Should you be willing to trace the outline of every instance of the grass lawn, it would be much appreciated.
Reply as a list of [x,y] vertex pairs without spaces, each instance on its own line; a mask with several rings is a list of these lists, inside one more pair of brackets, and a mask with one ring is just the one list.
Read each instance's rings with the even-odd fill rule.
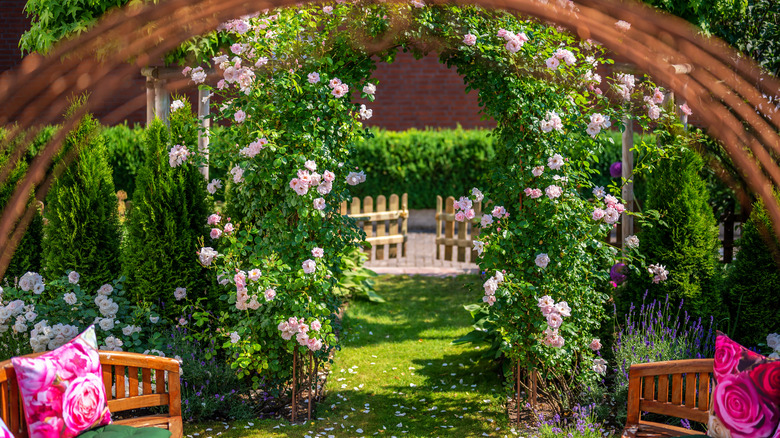
[[398,437],[435,437],[514,436],[507,426],[503,390],[497,372],[476,363],[479,351],[471,345],[453,346],[450,341],[470,331],[468,314],[461,306],[481,300],[480,281],[476,276],[463,276],[455,278],[436,278],[416,276],[381,276],[377,282],[377,292],[388,301],[384,305],[361,302],[351,303],[345,315],[341,351],[336,353],[325,390],[326,400],[318,406],[316,421],[294,426],[283,420],[185,425],[185,435],[203,437],[359,437],[363,436]]

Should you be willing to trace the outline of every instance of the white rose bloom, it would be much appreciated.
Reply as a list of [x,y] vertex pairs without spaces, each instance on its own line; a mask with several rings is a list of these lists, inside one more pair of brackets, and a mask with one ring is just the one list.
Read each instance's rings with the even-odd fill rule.
[[99,294],[105,296],[110,296],[114,289],[112,288],[114,287],[109,284],[104,284],[99,288],[98,293]]
[[180,100],[177,99],[172,102],[170,108],[171,112],[174,112],[180,109],[184,108],[184,103]]
[[768,346],[774,350],[780,350],[780,335],[776,333],[772,333],[767,336],[766,340],[767,346]]
[[108,331],[113,329],[115,325],[113,319],[107,318],[103,318],[99,323],[100,328],[105,331]]
[[5,333],[9,330],[9,326],[4,324],[0,324],[0,334]]
[[604,359],[600,358],[596,358],[593,362],[593,370],[597,373],[601,374],[605,374],[607,370],[606,366],[607,362]]
[[77,298],[75,294],[76,293],[68,293],[64,294],[63,299],[68,305],[75,305],[77,302]]
[[0,307],[0,324],[5,324],[5,323],[11,316],[11,312],[8,308],[4,307]]
[[71,271],[68,275],[68,279],[70,284],[77,284],[80,278],[80,274],[77,274],[79,273],[75,271]]
[[372,83],[369,83],[363,87],[363,92],[368,95],[374,95],[376,90],[376,86]]
[[230,336],[231,340],[231,343],[235,344],[236,343],[240,340],[240,336],[236,331],[232,332]]
[[33,311],[28,311],[25,315],[25,319],[29,322],[31,322],[35,320],[38,315]]
[[639,241],[638,237],[635,235],[631,235],[627,237],[626,236],[625,242],[626,246],[631,249],[636,248],[638,247],[640,242]]
[[159,316],[150,316],[150,322],[156,325],[159,320]]
[[550,260],[549,256],[545,253],[540,253],[542,254],[537,255],[535,259],[535,264],[541,268],[545,268],[549,265]]
[[33,288],[33,292],[37,295],[40,295],[45,289],[45,285],[42,283],[36,283]]
[[174,296],[176,300],[180,300],[186,297],[187,293],[186,292],[186,288],[181,287],[177,287],[174,292]]

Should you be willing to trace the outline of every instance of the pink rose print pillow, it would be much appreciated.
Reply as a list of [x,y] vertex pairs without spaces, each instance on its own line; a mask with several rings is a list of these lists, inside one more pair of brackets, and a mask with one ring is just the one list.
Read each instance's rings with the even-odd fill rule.
[[713,391],[712,412],[709,419],[708,436],[716,438],[765,438],[780,437],[780,361],[772,360],[749,350],[730,339],[724,333],[718,332],[714,361],[714,373],[717,384]]
[[9,431],[7,427],[1,418],[0,419],[0,438],[14,438],[13,434]]
[[106,393],[101,377],[101,369],[94,326],[91,326],[76,338],[57,349],[34,358],[13,358],[12,362],[16,373],[25,413],[30,438],[42,438],[57,437],[70,438],[96,426],[109,424],[111,420],[107,405]]

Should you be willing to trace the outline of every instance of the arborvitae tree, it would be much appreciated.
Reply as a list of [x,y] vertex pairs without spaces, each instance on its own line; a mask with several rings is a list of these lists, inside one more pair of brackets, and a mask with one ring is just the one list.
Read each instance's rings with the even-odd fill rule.
[[633,276],[627,289],[627,302],[640,303],[648,290],[647,303],[657,298],[662,301],[668,296],[675,301],[684,300],[684,308],[695,316],[720,318],[724,313],[719,286],[721,268],[718,256],[719,236],[717,222],[708,203],[709,195],[705,182],[699,173],[703,166],[701,156],[685,148],[678,156],[665,160],[653,171],[648,180],[646,209],[658,210],[664,223],[642,229],[639,235],[641,251],[646,258],[647,264],[663,264],[669,272],[668,279],[658,284],[652,284],[651,275],[646,272],[639,276]]
[[[42,259],[43,219],[38,208],[37,202],[31,192],[29,208],[34,208],[38,210],[34,215],[17,247],[4,276],[10,281],[21,276],[28,271],[40,272]],[[13,165],[13,169],[4,183],[0,184],[0,212],[4,209],[11,197],[18,183],[25,175],[30,163],[37,153],[41,144],[45,144],[51,137],[54,129],[43,129],[28,147],[24,155]],[[0,143],[5,146],[0,152],[0,168],[10,165],[11,156],[16,147],[16,143],[5,145],[6,130],[0,129]]]
[[756,202],[748,220],[743,226],[741,238],[737,242],[739,250],[730,268],[724,287],[724,302],[729,312],[729,335],[737,341],[747,346],[755,346],[760,342],[766,342],[766,334],[780,332],[780,319],[777,315],[777,311],[780,307],[780,270],[778,252],[780,248],[780,242],[774,233],[771,221],[762,202]]
[[112,179],[112,170],[107,162],[104,138],[99,135],[100,123],[89,114],[84,116],[79,125],[68,135],[61,155],[77,152],[77,157],[59,177],[53,185],[46,198],[45,216],[49,221],[44,227],[45,238],[43,246],[47,278],[55,278],[72,269],[81,274],[81,287],[95,288],[116,278],[120,272],[119,260],[121,235],[117,209],[117,200]]
[[156,119],[145,131],[145,159],[136,179],[136,187],[126,223],[127,233],[122,259],[128,289],[137,302],[160,305],[160,311],[170,317],[177,317],[173,291],[179,287],[185,287],[189,296],[203,296],[208,286],[208,271],[199,264],[196,252],[199,248],[198,240],[208,235],[206,220],[211,211],[207,201],[206,182],[195,166],[186,163],[173,169],[169,163],[169,151],[173,144],[181,144],[192,150],[197,147],[193,117],[188,104],[184,108],[176,111],[170,116],[171,131],[160,121]]

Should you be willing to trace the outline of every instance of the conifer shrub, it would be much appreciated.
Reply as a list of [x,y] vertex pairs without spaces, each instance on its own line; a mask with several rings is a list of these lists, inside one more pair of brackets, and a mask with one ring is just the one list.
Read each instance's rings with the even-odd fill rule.
[[[112,281],[120,272],[119,260],[121,235],[118,217],[116,197],[112,177],[112,170],[108,163],[104,138],[100,134],[100,123],[88,113],[73,131],[67,135],[61,156],[76,151],[77,157],[57,179],[47,195],[44,214],[48,221],[44,226],[45,238],[43,242],[44,264],[47,278],[57,278],[74,269],[81,275],[83,288],[88,290]],[[74,107],[85,102],[81,100],[74,103]]]
[[664,301],[667,295],[675,302],[684,301],[684,308],[696,316],[708,317],[713,316],[717,318],[724,315],[720,293],[721,266],[718,257],[719,240],[717,223],[709,203],[709,193],[705,182],[700,174],[703,164],[699,154],[684,148],[680,153],[660,162],[648,179],[646,208],[659,211],[662,221],[655,226],[643,228],[639,234],[640,248],[645,256],[647,264],[663,264],[669,272],[668,279],[657,284],[652,283],[652,276],[646,272],[633,276],[621,300],[624,308],[628,302],[641,302],[647,290],[649,300]]
[[180,316],[174,293],[177,288],[185,288],[191,297],[204,296],[208,287],[208,271],[199,264],[196,253],[199,248],[198,239],[208,238],[206,224],[210,209],[207,199],[205,180],[196,167],[188,165],[173,167],[169,164],[169,151],[174,144],[186,145],[192,151],[196,146],[197,131],[191,128],[192,117],[188,103],[184,108],[172,113],[170,119],[171,126],[170,130],[159,120],[154,121],[145,131],[144,161],[139,170],[135,185],[136,189],[126,223],[126,239],[122,256],[123,269],[130,295],[140,304],[160,306],[160,312],[167,317],[176,318]]
[[[6,271],[5,276],[10,279],[20,277],[28,271],[40,272],[42,264],[43,217],[32,193],[30,193],[30,206],[39,210],[32,218],[23,236],[18,245]],[[52,127],[44,127],[35,137],[25,152],[14,165],[13,169],[5,182],[0,185],[0,211],[4,210],[12,195],[18,183],[25,175],[30,163],[44,144],[49,141],[56,129]],[[4,146],[0,152],[0,167],[8,166],[13,151],[17,145],[16,141],[6,144],[6,131],[0,127],[0,143]]]
[[729,312],[729,336],[746,346],[754,346],[766,341],[766,334],[780,332],[780,320],[777,316],[777,311],[780,307],[780,269],[777,262],[777,252],[780,247],[780,241],[773,232],[771,220],[762,202],[755,204],[748,221],[744,224],[741,237],[737,242],[739,251],[730,267],[724,286],[724,303]]

